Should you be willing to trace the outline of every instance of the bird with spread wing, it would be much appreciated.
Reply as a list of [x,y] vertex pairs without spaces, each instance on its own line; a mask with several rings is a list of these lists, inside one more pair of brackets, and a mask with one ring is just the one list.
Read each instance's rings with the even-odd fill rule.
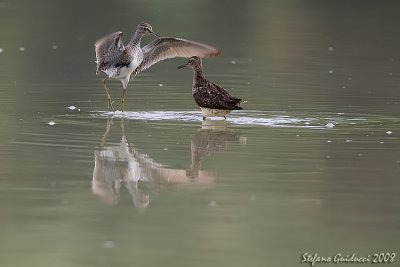
[[[103,81],[103,86],[105,90],[107,98],[108,108],[114,111],[113,102],[109,93],[106,83],[109,78],[119,79],[122,83],[123,87],[123,92],[121,100],[121,110],[124,111],[125,94],[127,86],[132,75],[135,76],[156,63],[162,60],[177,57],[182,57],[189,58],[193,56],[204,57],[211,57],[219,55],[222,52],[218,49],[208,45],[188,40],[168,37],[161,37],[153,32],[151,24],[146,23],[140,23],[137,28],[130,41],[125,46],[122,41],[123,32],[118,32],[112,33],[102,38],[95,43],[96,61],[97,65],[96,72],[98,76],[102,71],[108,76]],[[140,46],[141,38],[148,34],[153,35],[158,38],[143,47]]]

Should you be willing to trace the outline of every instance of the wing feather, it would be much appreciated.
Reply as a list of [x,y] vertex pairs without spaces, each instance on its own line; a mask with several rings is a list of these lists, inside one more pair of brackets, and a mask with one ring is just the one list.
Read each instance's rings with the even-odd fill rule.
[[96,41],[95,46],[96,60],[97,66],[96,71],[97,75],[107,63],[113,60],[121,54],[124,49],[122,42],[122,38],[123,34],[122,32],[114,32]]
[[139,72],[144,70],[148,68],[158,62],[162,60],[177,57],[183,57],[188,58],[192,56],[205,57],[210,57],[217,56],[221,54],[220,50],[214,47],[204,44],[188,40],[183,39],[166,37],[162,37],[153,41],[142,48],[143,49],[144,59],[138,69]]

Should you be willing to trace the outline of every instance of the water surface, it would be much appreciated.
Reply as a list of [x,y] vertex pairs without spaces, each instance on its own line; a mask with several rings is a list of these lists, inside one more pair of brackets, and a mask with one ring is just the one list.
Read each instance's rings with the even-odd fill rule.
[[[400,144],[399,99],[399,57],[398,4],[393,1],[354,1],[343,3],[335,1],[194,1],[152,2],[122,1],[87,3],[75,1],[40,1],[34,4],[22,1],[0,1],[0,23],[5,26],[0,37],[0,233],[0,266],[13,266],[294,266],[300,265],[301,255],[306,252],[328,257],[339,253],[366,256],[381,252],[399,253],[400,228],[399,205]],[[125,113],[108,112],[100,78],[95,76],[93,42],[104,34],[118,30],[125,32],[125,41],[140,21],[150,21],[158,34],[202,41],[221,48],[224,55],[204,62],[206,76],[247,101],[243,111],[233,112],[227,119],[202,122],[200,113],[191,96],[191,71],[175,69],[185,61],[176,59],[163,62],[144,72],[128,86]],[[111,93],[118,104],[122,89],[119,81],[110,82]]]

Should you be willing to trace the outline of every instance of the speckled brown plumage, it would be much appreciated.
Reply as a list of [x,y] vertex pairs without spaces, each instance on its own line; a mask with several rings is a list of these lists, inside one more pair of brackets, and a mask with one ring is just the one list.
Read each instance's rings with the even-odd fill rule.
[[[206,79],[203,74],[202,62],[201,58],[195,56],[190,58],[188,62],[184,65],[177,67],[180,68],[187,66],[191,66],[194,72],[193,79],[192,94],[197,105],[202,108],[203,114],[203,118],[213,116],[221,116],[225,117],[225,115],[230,113],[231,110],[239,110],[244,109],[239,105],[243,100],[232,96],[229,92],[222,87]],[[214,114],[207,114],[208,110],[209,111]]]

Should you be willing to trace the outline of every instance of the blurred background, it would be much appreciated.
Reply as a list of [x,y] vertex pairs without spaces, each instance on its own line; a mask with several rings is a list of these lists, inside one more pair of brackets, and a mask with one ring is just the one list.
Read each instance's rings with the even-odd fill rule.
[[[304,252],[328,257],[336,254],[366,256],[382,252],[398,253],[400,236],[399,225],[400,126],[399,122],[400,40],[398,1],[353,0],[349,1],[285,0],[218,1],[196,0],[152,1],[0,0],[0,266],[161,266],[298,266]],[[243,111],[234,113],[226,122],[203,122],[191,95],[192,72],[188,69],[176,70],[186,59],[165,60],[144,72],[129,84],[125,104],[129,116],[122,118],[108,113],[101,78],[95,75],[94,41],[109,33],[122,30],[126,43],[142,20],[151,23],[155,32],[163,36],[179,37],[212,45],[224,51],[220,57],[203,60],[206,77],[228,89],[233,95],[247,100]],[[111,81],[108,87],[117,104],[123,90],[120,81]],[[141,43],[150,42],[154,37],[146,36]]]

